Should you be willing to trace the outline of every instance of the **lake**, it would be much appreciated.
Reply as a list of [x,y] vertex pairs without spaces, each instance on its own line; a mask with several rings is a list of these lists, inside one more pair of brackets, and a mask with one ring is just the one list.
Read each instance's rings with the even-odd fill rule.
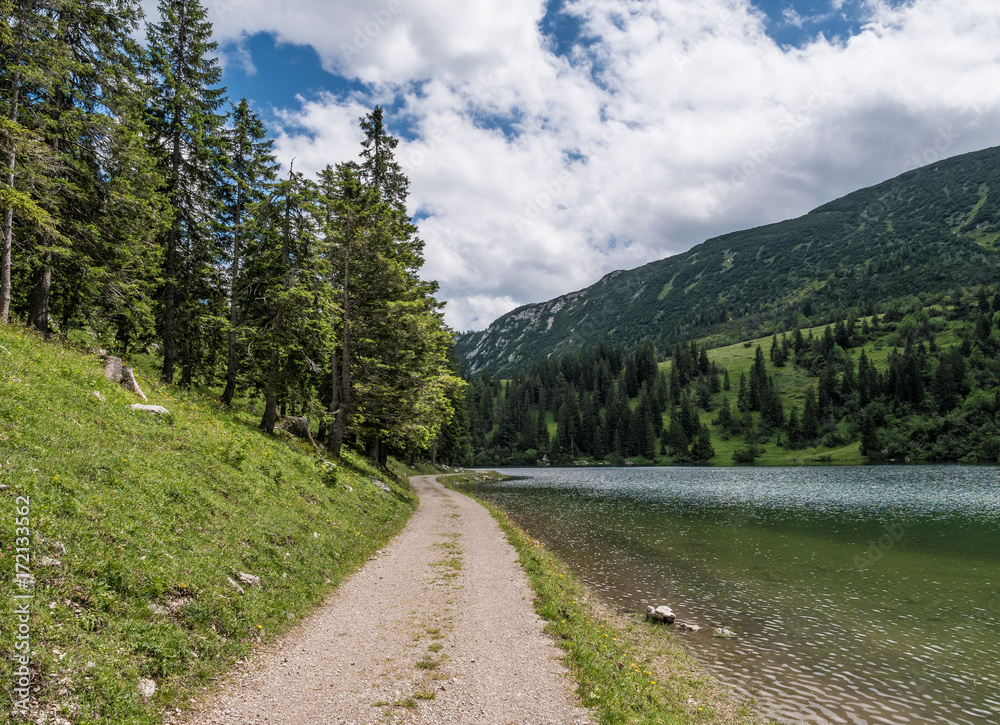
[[[476,493],[505,508],[526,531],[544,542],[610,603],[644,611],[647,604],[670,603],[680,621],[702,625],[700,633],[678,633],[708,667],[741,694],[756,697],[764,713],[788,723],[910,724],[915,723],[1000,724],[1000,468],[963,466],[871,467],[791,468],[631,468],[501,469],[519,480],[477,486]],[[726,626],[739,632],[737,639],[714,638],[712,628]]]

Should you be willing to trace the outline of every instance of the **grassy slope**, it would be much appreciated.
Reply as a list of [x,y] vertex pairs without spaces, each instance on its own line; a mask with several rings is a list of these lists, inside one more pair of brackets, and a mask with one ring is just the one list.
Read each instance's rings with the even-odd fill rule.
[[[517,527],[502,510],[477,498],[494,516],[517,551],[535,594],[535,610],[547,621],[546,630],[567,653],[566,662],[577,682],[577,691],[584,705],[591,709],[601,724],[637,723],[743,725],[762,722],[751,710],[752,703],[740,703],[703,669],[675,635],[664,626],[645,622],[641,616],[620,614],[609,609],[559,560],[539,542]],[[480,478],[484,474],[462,474],[438,479],[467,494],[463,486]]]
[[[378,490],[370,480],[379,473],[349,453],[335,467],[321,462],[306,443],[259,434],[256,416],[223,410],[213,400],[140,378],[151,403],[165,405],[173,415],[168,418],[130,411],[136,397],[103,379],[101,361],[12,327],[0,327],[0,482],[0,589],[13,594],[15,496],[31,496],[31,569],[37,580],[31,615],[33,713],[59,714],[75,723],[155,723],[164,707],[184,707],[189,696],[255,646],[287,630],[404,524],[417,503],[409,486],[390,479],[391,495]],[[0,689],[9,713],[14,649],[8,635],[0,653]],[[259,577],[262,585],[239,592],[226,581],[243,571]],[[0,612],[0,629],[9,634],[16,624],[9,598]],[[138,691],[139,678],[154,679],[158,690],[147,702]]]
[[[717,454],[709,461],[711,465],[733,465],[732,455],[735,450],[746,445],[742,436],[724,440],[711,424],[723,396],[728,396],[732,410],[736,410],[738,386],[741,373],[748,375],[754,359],[756,347],[760,345],[767,360],[772,338],[768,336],[741,343],[710,349],[708,353],[710,360],[725,367],[729,373],[732,390],[713,395],[711,412],[700,411],[701,421],[708,424],[713,433],[712,444]],[[763,444],[766,451],[757,461],[757,465],[790,465],[823,463],[846,464],[863,464],[867,460],[859,452],[857,440],[834,448],[819,446],[798,450],[790,450],[777,446],[772,440]],[[767,361],[768,371],[774,375],[787,414],[793,406],[802,412],[805,394],[808,389],[817,385],[818,379],[790,363],[780,368]],[[891,347],[885,343],[891,334],[885,334],[875,340],[870,341],[863,346],[868,357],[878,369],[885,371]],[[962,322],[948,322],[946,327],[935,337],[938,347],[947,347],[957,343],[956,328]],[[825,326],[801,329],[803,336],[808,337],[810,331],[816,337],[822,337]],[[849,351],[856,361],[860,355],[861,346]],[[661,369],[669,374],[670,360],[659,365]],[[669,462],[668,458],[662,457],[658,462]],[[664,415],[665,426],[669,421],[669,416]]]

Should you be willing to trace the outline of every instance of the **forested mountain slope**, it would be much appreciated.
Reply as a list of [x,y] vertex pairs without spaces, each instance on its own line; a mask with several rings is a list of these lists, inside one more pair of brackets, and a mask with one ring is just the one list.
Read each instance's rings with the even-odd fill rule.
[[504,374],[516,368],[526,369],[551,352],[608,342],[627,350],[646,337],[660,345],[716,332],[723,332],[722,341],[744,340],[780,319],[789,329],[843,318],[849,308],[871,309],[875,304],[916,292],[936,292],[994,281],[1000,268],[1000,147],[943,160],[830,202],[797,219],[728,234],[707,241],[686,252],[627,271],[612,272],[591,287],[542,303],[523,306],[496,320],[486,331],[462,334],[457,349],[470,370]]

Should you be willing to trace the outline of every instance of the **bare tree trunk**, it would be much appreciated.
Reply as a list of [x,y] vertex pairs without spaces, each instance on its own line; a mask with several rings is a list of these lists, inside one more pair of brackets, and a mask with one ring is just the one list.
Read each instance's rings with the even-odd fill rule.
[[45,255],[45,262],[36,274],[32,290],[29,297],[29,311],[28,324],[44,334],[48,334],[50,330],[49,323],[49,307],[51,288],[52,270],[51,265],[52,255],[49,249]]

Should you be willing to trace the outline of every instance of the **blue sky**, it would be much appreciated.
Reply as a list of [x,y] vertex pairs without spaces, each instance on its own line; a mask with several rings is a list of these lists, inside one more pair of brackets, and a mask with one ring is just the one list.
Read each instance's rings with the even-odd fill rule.
[[426,243],[424,275],[440,282],[448,322],[457,329],[479,329],[508,310],[588,286],[613,269],[630,268],[687,249],[711,236],[796,216],[839,196],[949,155],[1000,145],[1000,4],[993,0],[429,0],[203,0],[215,27],[231,98],[247,97],[272,129],[280,159],[308,172],[358,155],[358,118],[378,103],[386,108],[390,130],[402,139],[396,153],[411,182],[410,206]]

